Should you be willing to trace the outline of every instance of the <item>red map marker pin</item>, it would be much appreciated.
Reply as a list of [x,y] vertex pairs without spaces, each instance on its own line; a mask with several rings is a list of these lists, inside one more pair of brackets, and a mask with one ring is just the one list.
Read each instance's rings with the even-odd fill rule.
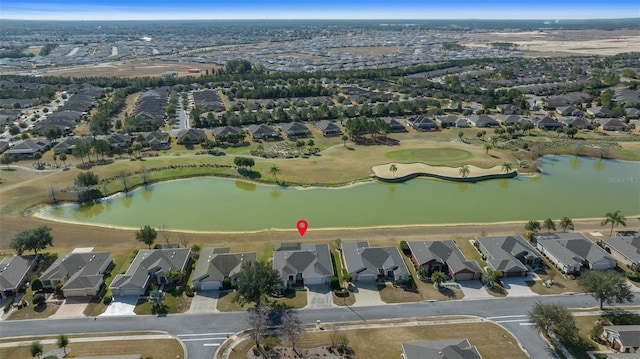
[[308,222],[305,220],[299,220],[296,225],[298,231],[301,236],[304,236],[306,231],[307,231],[308,226]]

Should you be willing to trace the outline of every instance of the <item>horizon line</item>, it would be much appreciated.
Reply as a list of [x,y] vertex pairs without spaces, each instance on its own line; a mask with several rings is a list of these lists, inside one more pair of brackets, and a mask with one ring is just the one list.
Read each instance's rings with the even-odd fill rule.
[[151,19],[147,18],[133,19],[116,19],[112,18],[106,19],[48,19],[44,18],[40,19],[21,18],[13,17],[4,17],[0,16],[0,20],[21,21],[41,21],[64,22],[86,22],[109,21],[119,21],[123,22],[130,21],[249,21],[253,20],[270,21],[279,21],[283,20],[292,21],[306,21],[310,20],[319,21],[551,21],[586,21],[609,20],[631,20],[640,19],[640,17],[628,17],[574,18],[551,17],[547,18],[475,18],[471,17],[467,18],[301,18],[261,18],[255,17],[239,18],[161,18]]

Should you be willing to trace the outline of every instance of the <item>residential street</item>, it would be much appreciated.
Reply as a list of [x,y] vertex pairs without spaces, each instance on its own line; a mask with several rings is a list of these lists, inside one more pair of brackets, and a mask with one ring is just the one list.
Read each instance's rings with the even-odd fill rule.
[[[551,303],[559,303],[571,308],[595,308],[599,305],[591,296],[583,294],[549,296],[481,299],[460,301],[427,302],[361,307],[337,307],[322,309],[307,309],[298,311],[301,321],[314,325],[318,319],[321,323],[338,322],[360,322],[364,324],[371,320],[456,315],[472,315],[494,321],[511,331],[526,349],[531,357],[536,359],[557,358],[548,349],[533,327],[527,323],[526,314],[536,302]],[[188,314],[161,316],[123,316],[88,318],[9,321],[0,322],[0,338],[54,334],[60,334],[60,328],[65,328],[66,334],[147,330],[164,331],[181,339],[186,346],[189,358],[211,358],[228,335],[246,328],[246,312],[234,312],[232,313],[200,314]],[[636,296],[633,305],[640,305],[640,297]]]

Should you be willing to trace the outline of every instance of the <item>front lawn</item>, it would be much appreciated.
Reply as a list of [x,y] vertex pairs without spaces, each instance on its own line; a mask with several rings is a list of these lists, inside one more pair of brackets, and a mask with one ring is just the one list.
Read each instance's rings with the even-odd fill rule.
[[139,301],[133,311],[138,315],[163,314],[184,313],[189,309],[191,302],[191,298],[186,296],[183,291],[176,288],[172,288],[164,292],[163,306],[158,309],[153,308],[151,301]]
[[[265,305],[276,307],[294,309],[299,309],[304,308],[307,304],[307,290],[301,290],[287,289],[282,297],[274,298],[276,297],[268,297],[264,302]],[[233,291],[219,292],[219,297],[217,303],[217,309],[222,312],[237,311],[246,311],[254,307],[253,303],[247,303],[241,306],[239,302],[233,301],[237,293]]]

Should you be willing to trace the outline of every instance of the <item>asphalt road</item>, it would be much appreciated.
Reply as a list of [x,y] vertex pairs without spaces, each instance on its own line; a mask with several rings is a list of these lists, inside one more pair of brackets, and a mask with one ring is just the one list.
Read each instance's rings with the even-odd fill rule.
[[[409,303],[405,304],[346,308],[308,309],[298,311],[301,320],[306,323],[313,324],[319,319],[323,323],[348,321],[365,323],[373,320],[455,315],[472,315],[491,320],[503,326],[516,336],[532,358],[541,359],[553,359],[557,358],[553,352],[549,350],[534,328],[526,321],[526,314],[536,302],[551,303],[559,303],[571,308],[598,308],[598,303],[591,296],[583,294],[535,297],[501,298],[455,301]],[[246,313],[241,312],[209,314],[180,314],[164,316],[134,316],[69,319],[55,319],[4,321],[0,322],[0,338],[54,334],[59,334],[63,327],[66,334],[128,331],[165,331],[181,339],[186,347],[189,358],[211,358],[228,335],[246,328]],[[636,296],[633,305],[640,305],[640,296]]]

